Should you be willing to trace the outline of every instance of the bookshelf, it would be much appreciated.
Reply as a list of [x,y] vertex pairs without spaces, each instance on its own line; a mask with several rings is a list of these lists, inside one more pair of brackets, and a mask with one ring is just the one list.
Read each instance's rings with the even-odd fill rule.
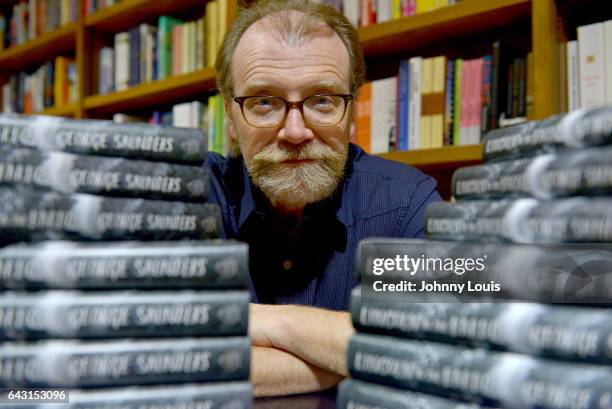
[[[532,51],[534,63],[533,78],[533,108],[531,119],[543,118],[558,112],[558,40],[567,37],[564,21],[580,11],[595,21],[598,8],[610,9],[597,1],[589,0],[587,10],[577,0],[464,0],[455,5],[359,29],[369,70],[381,65],[395,66],[400,59],[432,49],[431,53],[452,50],[459,44],[469,50],[471,41],[478,38],[492,41],[502,31],[522,30],[528,39],[525,48]],[[207,2],[201,0],[124,0],[113,6],[100,10],[73,23],[21,45],[0,52],[0,83],[12,73],[64,53],[73,53],[76,59],[78,75],[77,100],[75,104],[45,109],[44,114],[71,116],[78,118],[108,118],[116,111],[151,110],[158,105],[182,102],[212,91],[214,86],[214,70],[210,68],[162,80],[139,85],[124,91],[99,96],[93,88],[96,80],[98,50],[113,34],[146,22],[154,22],[161,14],[179,17],[193,16],[204,11]],[[389,153],[380,156],[414,165],[426,171],[451,172],[455,167],[481,162],[481,145]],[[228,24],[232,19],[241,0],[228,0]],[[0,9],[11,7],[15,0],[0,0]],[[83,0],[78,0],[78,6],[81,10]]]

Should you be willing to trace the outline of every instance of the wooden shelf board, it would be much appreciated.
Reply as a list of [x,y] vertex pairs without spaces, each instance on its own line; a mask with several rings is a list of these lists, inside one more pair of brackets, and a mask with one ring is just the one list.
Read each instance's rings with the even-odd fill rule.
[[23,44],[5,49],[4,51],[0,52],[0,70],[23,70],[27,68],[36,66],[50,60],[64,52],[70,51],[74,51],[76,40],[77,23],[70,23],[60,28],[45,34]]
[[141,23],[148,21],[162,15],[173,14],[177,12],[182,12],[191,8],[200,7],[205,3],[201,0],[124,0],[111,7],[104,8],[90,15],[85,18],[85,26],[88,28],[94,28],[100,31],[116,33],[127,30],[136,26]]
[[419,150],[390,152],[378,155],[384,158],[408,164],[421,169],[439,169],[450,168],[480,163],[483,157],[482,152],[483,148],[482,145],[469,145],[465,146],[448,146],[441,148]]
[[60,106],[55,106],[47,108],[42,111],[37,112],[36,115],[46,115],[57,116],[70,117],[74,117],[77,108],[76,103]]
[[212,67],[199,71],[149,83],[141,84],[126,90],[103,95],[96,95],[84,98],[85,110],[103,113],[114,113],[126,110],[134,110],[153,107],[187,99],[202,93],[214,90],[215,84],[215,71]]
[[423,49],[424,45],[455,38],[459,35],[473,34],[496,29],[530,17],[531,5],[531,0],[466,0],[454,5],[423,13],[359,29],[360,40],[366,57],[371,57],[390,54],[396,52],[405,52]]

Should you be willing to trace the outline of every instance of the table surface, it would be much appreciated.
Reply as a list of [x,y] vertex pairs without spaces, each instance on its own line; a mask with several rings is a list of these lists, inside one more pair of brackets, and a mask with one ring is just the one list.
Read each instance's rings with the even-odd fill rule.
[[270,398],[259,398],[254,400],[254,409],[336,409],[336,389],[309,394]]

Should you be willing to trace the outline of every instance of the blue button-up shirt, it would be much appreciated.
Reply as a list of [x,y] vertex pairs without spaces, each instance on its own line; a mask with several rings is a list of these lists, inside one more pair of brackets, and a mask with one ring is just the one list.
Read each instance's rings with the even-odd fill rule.
[[424,231],[424,210],[429,203],[440,200],[435,180],[414,168],[366,154],[359,146],[350,144],[345,176],[332,198],[307,206],[296,229],[287,229],[275,213],[261,191],[252,184],[241,157],[225,158],[213,153],[208,156],[207,165],[211,173],[212,187],[209,201],[220,205],[223,222],[222,237],[240,240],[249,244],[250,287],[252,302],[273,304],[301,304],[337,310],[348,310],[351,289],[359,283],[355,268],[356,247],[360,240],[371,237],[393,237],[422,238]]

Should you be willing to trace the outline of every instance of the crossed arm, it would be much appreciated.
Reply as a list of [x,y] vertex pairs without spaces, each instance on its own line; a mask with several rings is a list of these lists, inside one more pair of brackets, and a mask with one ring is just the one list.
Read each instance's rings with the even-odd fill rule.
[[251,304],[249,333],[253,344],[251,378],[256,396],[270,396],[309,392],[326,389],[335,385],[348,374],[346,363],[346,350],[349,338],[354,332],[348,313],[325,310],[317,308],[291,305],[267,305]]

